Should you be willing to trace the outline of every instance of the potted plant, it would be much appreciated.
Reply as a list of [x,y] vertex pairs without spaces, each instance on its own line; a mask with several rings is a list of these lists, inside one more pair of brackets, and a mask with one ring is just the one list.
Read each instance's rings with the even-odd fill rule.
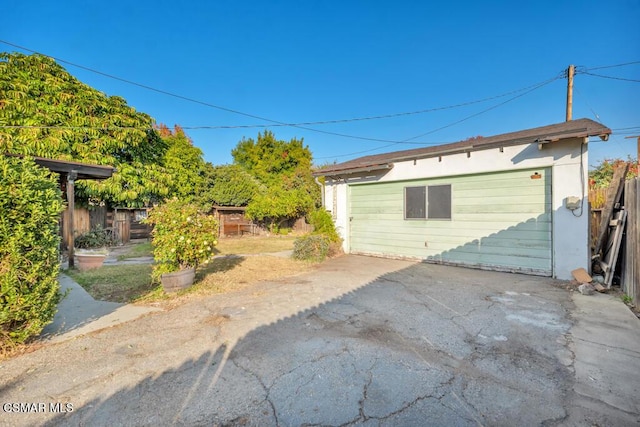
[[160,281],[166,292],[173,292],[188,287],[193,283],[197,266],[208,261],[214,253],[214,247],[217,243],[218,229],[218,223],[214,217],[201,212],[195,204],[188,204],[173,198],[162,205],[152,208],[144,222],[153,226],[151,234],[152,240],[154,263],[152,276],[155,281]]
[[107,247],[113,244],[113,240],[111,234],[100,226],[97,226],[75,238],[75,254],[77,262],[77,268],[81,271],[97,268],[102,266],[108,253]]

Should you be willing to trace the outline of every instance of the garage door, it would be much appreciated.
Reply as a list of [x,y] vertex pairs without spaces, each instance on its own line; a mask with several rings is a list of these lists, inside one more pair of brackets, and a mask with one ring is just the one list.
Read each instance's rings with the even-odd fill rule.
[[409,181],[351,185],[349,189],[349,246],[352,253],[415,258],[451,264],[550,276],[552,272],[552,251],[551,172],[549,168],[535,169]]

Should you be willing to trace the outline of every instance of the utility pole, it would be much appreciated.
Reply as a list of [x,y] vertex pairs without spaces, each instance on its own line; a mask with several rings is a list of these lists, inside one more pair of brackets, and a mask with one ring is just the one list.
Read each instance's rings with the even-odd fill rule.
[[569,65],[567,72],[568,83],[567,84],[567,91],[566,114],[566,120],[567,122],[572,120],[572,109],[573,87],[573,82],[575,71],[574,65]]

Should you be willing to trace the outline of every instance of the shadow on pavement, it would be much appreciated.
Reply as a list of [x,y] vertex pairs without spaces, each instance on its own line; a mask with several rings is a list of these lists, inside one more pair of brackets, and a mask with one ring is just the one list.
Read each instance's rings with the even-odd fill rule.
[[[572,388],[572,356],[567,349],[567,337],[571,324],[567,309],[571,304],[568,294],[547,279],[518,275],[415,263],[401,270],[382,275],[363,285],[346,289],[331,281],[350,275],[348,271],[328,265],[321,273],[266,284],[255,304],[230,316],[220,314],[200,338],[203,351],[173,368],[150,373],[133,385],[83,403],[72,412],[50,419],[49,425],[112,425],[169,424],[206,425],[337,425],[370,423],[388,425],[485,425],[505,424],[534,425],[560,422],[568,415],[564,407]],[[302,298],[293,299],[281,292],[284,285],[298,288]],[[327,301],[296,309],[297,302],[314,300]],[[169,346],[173,345],[168,331],[157,336]],[[358,262],[365,257],[343,257]],[[214,327],[216,339],[208,341]],[[133,348],[130,357],[139,359]]]

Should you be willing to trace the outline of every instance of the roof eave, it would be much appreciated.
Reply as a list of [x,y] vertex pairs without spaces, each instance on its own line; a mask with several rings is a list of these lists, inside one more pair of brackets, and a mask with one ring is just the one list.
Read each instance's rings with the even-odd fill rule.
[[73,172],[77,174],[77,179],[105,180],[111,177],[116,170],[113,166],[95,165],[87,164],[76,162],[56,160],[38,157],[34,157],[34,162],[40,166],[45,167],[53,172],[65,174],[69,174]]
[[355,167],[349,168],[345,168],[333,170],[321,170],[313,172],[313,176],[333,176],[348,175],[360,173],[383,171],[389,170],[393,168],[393,162],[390,162],[376,165]]
[[[455,154],[466,153],[483,150],[507,147],[511,146],[529,144],[536,144],[542,142],[555,142],[568,139],[579,138],[598,137],[604,141],[608,140],[609,135],[613,132],[607,127],[600,128],[597,132],[586,127],[581,129],[565,132],[554,133],[544,137],[536,137],[516,138],[483,143],[480,141],[476,144],[471,144],[454,147],[450,147],[458,143],[444,145],[441,149],[435,149],[431,151],[423,153],[414,153],[406,155],[390,157],[384,165],[393,165],[394,162],[423,159]],[[313,173],[314,176],[336,176],[385,169],[383,165],[359,165],[361,166],[350,168],[326,168]],[[485,139],[490,139],[495,137],[489,137]]]

